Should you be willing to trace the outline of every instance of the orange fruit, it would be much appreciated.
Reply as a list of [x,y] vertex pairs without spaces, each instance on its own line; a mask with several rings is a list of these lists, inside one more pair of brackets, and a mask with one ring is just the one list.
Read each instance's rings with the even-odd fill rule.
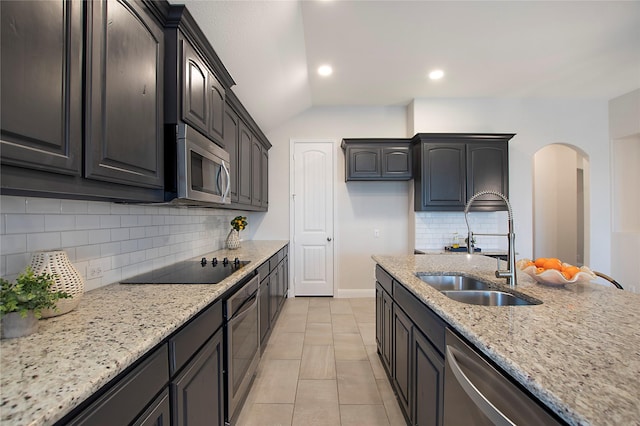
[[539,258],[534,261],[536,267],[542,267],[543,265],[547,260],[546,258]]
[[554,269],[560,271],[562,270],[562,265],[558,260],[556,263],[556,261],[552,259],[548,259],[543,265],[542,267],[545,269]]
[[536,274],[540,274],[544,272],[545,270],[544,268],[540,267],[539,266],[536,270]]
[[569,279],[572,279],[576,274],[580,272],[580,268],[576,266],[569,265],[569,266],[564,268],[563,271],[563,272],[568,274],[569,276],[568,280]]
[[561,272],[561,273],[565,279],[570,280],[572,277],[568,272],[564,271]]

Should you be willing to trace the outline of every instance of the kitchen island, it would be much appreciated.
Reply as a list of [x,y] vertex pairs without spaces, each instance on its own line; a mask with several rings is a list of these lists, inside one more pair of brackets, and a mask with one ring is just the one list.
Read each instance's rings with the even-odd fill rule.
[[220,250],[206,254],[207,259],[216,256],[220,259],[237,257],[251,262],[231,276],[216,285],[202,284],[110,285],[85,293],[78,308],[68,314],[40,321],[39,332],[26,337],[0,341],[0,424],[5,425],[50,425],[63,417],[125,370],[133,363],[164,340],[206,307],[219,298],[244,278],[255,273],[259,266],[286,245],[289,241],[245,241],[239,250]]
[[463,274],[504,286],[504,280],[495,278],[496,260],[480,255],[441,255],[373,256],[374,261],[467,340],[563,420],[572,425],[640,425],[640,387],[637,380],[640,375],[640,295],[594,284],[570,284],[560,288],[544,286],[536,283],[524,273],[518,273],[518,291],[542,301],[541,305],[492,307],[464,304],[450,299],[418,278],[415,273],[423,272],[435,274]]

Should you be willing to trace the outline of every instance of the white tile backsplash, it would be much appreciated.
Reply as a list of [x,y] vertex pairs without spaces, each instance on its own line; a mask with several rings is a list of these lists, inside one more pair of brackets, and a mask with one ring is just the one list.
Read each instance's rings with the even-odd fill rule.
[[[451,244],[453,237],[456,232],[465,239],[467,235],[467,227],[463,212],[415,212],[415,234],[416,248],[427,249],[442,249]],[[468,214],[470,229],[475,233],[507,233],[507,212],[472,212]],[[483,249],[494,249],[507,250],[507,237],[476,236],[476,245]]]
[[[182,208],[166,206],[143,206],[104,202],[21,197],[1,195],[0,200],[0,276],[12,280],[29,264],[33,251],[63,249],[85,279],[85,289],[89,290],[119,281],[144,272],[222,248],[230,227],[230,220],[239,214],[248,215],[243,211],[197,208]],[[88,268],[101,268],[102,277],[87,279]]]

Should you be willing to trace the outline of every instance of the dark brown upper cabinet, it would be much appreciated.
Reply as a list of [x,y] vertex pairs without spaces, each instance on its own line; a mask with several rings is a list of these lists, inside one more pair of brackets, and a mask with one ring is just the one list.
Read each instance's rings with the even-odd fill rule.
[[412,176],[412,167],[410,143],[409,139],[343,139],[341,146],[345,153],[345,181],[362,180],[410,180]]
[[241,204],[252,204],[252,159],[253,136],[249,129],[244,122],[241,121],[239,131],[239,151],[238,172],[239,176],[238,185],[238,202]]
[[0,1],[1,29],[1,140],[2,164],[69,175],[80,175],[82,167],[82,56],[83,18],[82,1],[39,1]]
[[[462,211],[470,197],[481,191],[496,191],[508,196],[508,142],[515,134],[433,134],[419,133],[412,139],[414,156],[413,160],[414,192],[414,211]],[[500,197],[486,195],[476,199],[471,210],[495,211],[507,209]]]
[[85,178],[153,188],[162,188],[164,184],[163,165],[164,142],[163,123],[163,107],[164,34],[162,26],[158,24],[144,6],[134,1],[115,0],[86,2],[89,9],[88,36],[90,43],[90,52],[88,60],[86,128],[87,136]]
[[235,83],[187,9],[182,4],[169,7],[165,33],[167,46],[165,91],[167,98],[165,113],[167,123],[176,124],[182,121],[192,126],[215,143],[225,148],[225,123],[226,93]]

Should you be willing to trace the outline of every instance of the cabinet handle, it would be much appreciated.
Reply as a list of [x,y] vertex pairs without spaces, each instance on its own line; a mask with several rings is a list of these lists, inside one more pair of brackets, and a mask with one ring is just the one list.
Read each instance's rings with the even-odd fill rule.
[[497,426],[517,426],[511,420],[496,407],[484,396],[464,373],[457,362],[451,346],[447,345],[446,350],[446,359],[450,366],[456,380],[465,392],[473,402],[485,415],[490,420]]
[[332,238],[331,237],[327,237],[327,241],[330,242],[332,241]]

